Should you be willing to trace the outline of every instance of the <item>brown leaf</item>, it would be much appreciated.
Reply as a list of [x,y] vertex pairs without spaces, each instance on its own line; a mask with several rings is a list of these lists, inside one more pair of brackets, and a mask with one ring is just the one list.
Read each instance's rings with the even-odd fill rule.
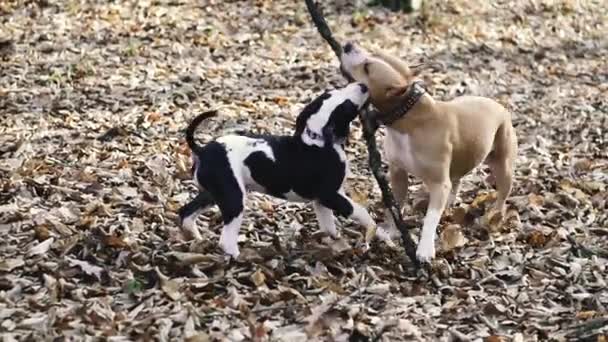
[[542,248],[546,244],[548,240],[546,236],[540,231],[539,230],[535,230],[528,235],[527,240],[528,244],[535,248]]
[[265,282],[266,278],[263,272],[259,269],[251,275],[251,278],[254,284],[258,287],[259,287],[266,283]]
[[530,205],[537,207],[542,207],[544,204],[545,203],[544,198],[542,195],[534,194],[532,193],[528,195],[528,200]]
[[104,244],[109,247],[121,249],[124,249],[129,248],[129,245],[122,239],[116,236],[106,236],[104,239]]
[[488,193],[482,193],[475,198],[471,204],[471,207],[476,208],[484,207],[488,205],[488,203],[494,201],[496,198],[496,192],[492,192]]
[[34,227],[35,236],[38,241],[42,241],[46,240],[50,237],[50,233],[47,224],[39,224]]
[[452,222],[456,224],[461,225],[465,224],[467,212],[465,208],[461,207],[454,207],[456,208],[452,208],[451,213]]
[[461,226],[456,224],[452,224],[443,229],[440,239],[443,252],[444,251],[449,251],[455,248],[464,246],[466,243],[466,237],[465,239]]
[[582,320],[587,320],[595,317],[599,314],[595,311],[591,310],[589,311],[581,311],[576,314],[576,318]]
[[22,266],[26,264],[22,258],[10,258],[12,259],[7,259],[0,261],[0,271],[5,272],[10,272],[17,268],[18,268]]

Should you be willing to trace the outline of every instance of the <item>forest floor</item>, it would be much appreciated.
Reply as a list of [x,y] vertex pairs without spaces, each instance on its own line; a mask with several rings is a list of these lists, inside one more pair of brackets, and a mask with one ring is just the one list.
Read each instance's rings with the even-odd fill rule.
[[[237,1],[110,1],[0,1],[0,305],[0,332],[4,340],[83,340],[82,335],[118,340],[339,340],[470,340],[505,341],[566,340],[607,341],[608,316],[608,2],[599,0],[429,1],[421,12],[410,15],[343,1],[323,1],[325,16],[339,41],[355,41],[368,48],[389,51],[412,63],[432,62],[422,76],[436,99],[450,99],[463,93],[494,97],[512,111],[519,142],[515,181],[505,224],[483,220],[495,192],[484,181],[487,172],[483,167],[464,178],[460,202],[443,216],[432,277],[415,272],[402,252],[376,242],[367,254],[355,248],[362,230],[348,219],[338,222],[344,238],[334,243],[320,232],[310,205],[287,202],[252,193],[241,233],[241,258],[228,263],[217,245],[222,222],[217,209],[211,209],[198,220],[204,243],[191,243],[176,224],[176,210],[196,193],[189,176],[190,160],[183,133],[188,121],[202,111],[217,107],[221,115],[205,123],[199,138],[206,141],[235,129],[290,134],[299,109],[324,89],[344,84],[334,55],[312,26],[304,1],[277,0]],[[367,166],[367,154],[359,124],[355,122],[347,152],[351,167],[348,192],[382,221],[379,191]],[[425,196],[419,181],[412,179],[410,202],[405,214],[407,222],[418,229],[423,221]]]

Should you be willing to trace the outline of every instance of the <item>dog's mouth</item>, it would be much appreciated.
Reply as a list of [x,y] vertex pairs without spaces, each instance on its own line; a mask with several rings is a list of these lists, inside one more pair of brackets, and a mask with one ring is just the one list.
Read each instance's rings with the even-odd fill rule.
[[343,76],[349,81],[347,82],[353,82],[355,81],[353,76],[346,70],[343,63],[341,63],[340,66],[340,71]]

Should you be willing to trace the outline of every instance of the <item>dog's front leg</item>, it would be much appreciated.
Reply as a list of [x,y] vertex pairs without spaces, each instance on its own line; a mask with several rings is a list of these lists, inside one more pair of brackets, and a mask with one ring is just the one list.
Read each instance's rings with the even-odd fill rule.
[[334,211],[339,215],[344,217],[353,219],[366,228],[365,239],[365,247],[369,249],[369,243],[374,236],[385,242],[390,246],[394,246],[394,244],[391,240],[389,234],[383,229],[377,227],[375,222],[367,210],[344,194],[343,192],[325,195],[318,200],[322,205]]
[[[407,171],[395,165],[397,163],[389,163],[389,180],[391,188],[394,192],[398,207],[399,210],[402,211],[408,196],[409,179]],[[384,210],[385,222],[385,226],[390,236],[395,237],[401,236],[397,228],[389,208]]]
[[435,244],[436,230],[445,207],[452,187],[451,182],[447,179],[442,182],[425,183],[430,193],[430,199],[423,225],[419,242],[416,254],[419,261],[424,262],[429,262],[435,257]]
[[460,185],[460,179],[453,179],[452,182],[452,186],[450,194],[448,198],[447,204],[446,207],[451,207],[457,202]]
[[409,182],[408,175],[407,171],[397,166],[395,166],[393,162],[389,167],[389,179],[391,187],[395,195],[396,200],[400,210],[401,210],[407,199]]
[[333,238],[337,238],[338,236],[335,224],[334,217],[332,210],[324,206],[317,201],[313,201],[313,208],[317,217],[321,230],[329,234]]

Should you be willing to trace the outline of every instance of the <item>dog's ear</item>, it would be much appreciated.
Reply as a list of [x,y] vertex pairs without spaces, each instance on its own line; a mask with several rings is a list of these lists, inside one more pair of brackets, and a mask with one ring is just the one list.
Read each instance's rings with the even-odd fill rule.
[[386,88],[386,97],[389,98],[400,97],[404,95],[408,88],[407,84],[406,86],[402,86],[398,87],[390,86]]

